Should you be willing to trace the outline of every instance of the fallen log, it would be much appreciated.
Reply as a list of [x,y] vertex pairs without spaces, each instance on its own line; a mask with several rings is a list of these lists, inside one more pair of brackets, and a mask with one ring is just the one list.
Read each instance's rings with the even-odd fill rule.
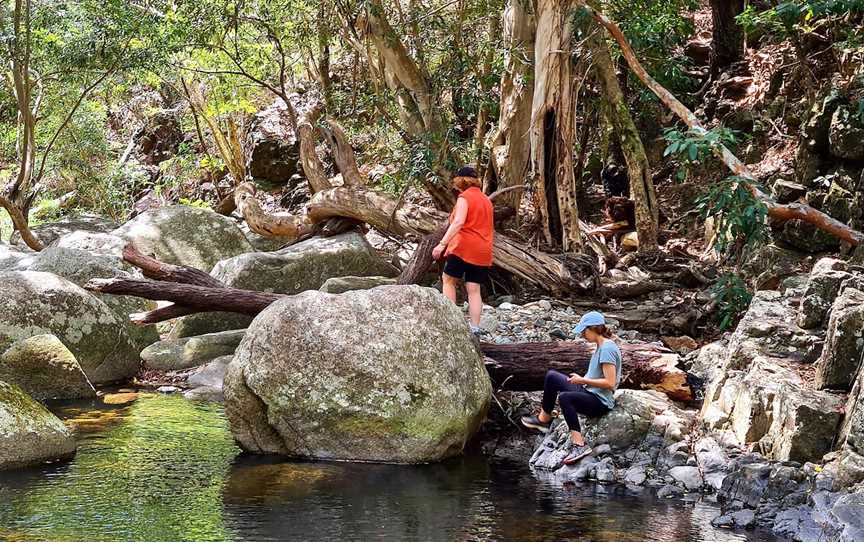
[[192,267],[166,263],[141,253],[130,244],[126,244],[122,252],[123,260],[132,265],[142,270],[145,277],[153,280],[196,285],[217,288],[225,287],[222,283],[208,273]]
[[[574,373],[585,374],[594,347],[585,342],[556,342],[497,344],[481,342],[481,350],[485,358],[485,365],[496,388],[514,391],[542,391],[546,372],[551,368],[566,374]],[[657,390],[678,401],[691,401],[696,397],[693,385],[696,381],[692,376],[677,367],[678,355],[660,346],[644,343],[619,343],[623,358],[623,372],[622,388]]]

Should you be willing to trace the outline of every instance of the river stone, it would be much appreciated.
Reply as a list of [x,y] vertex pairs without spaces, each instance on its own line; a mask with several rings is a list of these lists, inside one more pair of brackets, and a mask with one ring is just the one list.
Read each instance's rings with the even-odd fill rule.
[[820,268],[811,271],[803,297],[802,297],[797,321],[799,326],[806,329],[817,328],[821,326],[839,291],[841,284],[853,275],[845,271],[839,271],[831,269]]
[[192,374],[187,379],[187,385],[192,388],[207,387],[222,390],[225,375],[228,366],[233,359],[233,355],[226,355],[217,358],[200,367]]
[[210,210],[181,205],[176,205],[150,210],[141,214],[112,232],[132,244],[139,251],[168,263],[190,266],[208,272],[221,260],[249,252],[254,250],[250,243],[232,220]]
[[401,463],[421,463],[441,460],[460,453],[485,418],[492,392],[490,380],[461,311],[434,290],[417,286],[385,286],[333,295],[311,290],[276,302],[255,318],[228,369],[224,384],[226,411],[234,437],[246,451],[328,460],[350,460]]
[[392,285],[396,283],[396,279],[388,277],[378,276],[361,277],[355,276],[348,276],[344,277],[336,277],[327,279],[319,290],[326,293],[338,294],[354,290],[364,290],[386,285]]
[[46,461],[73,457],[76,451],[76,443],[72,434],[63,422],[26,394],[17,386],[0,381],[0,470],[25,467],[39,464]]
[[864,292],[854,288],[846,288],[836,299],[831,309],[826,338],[826,343],[817,366],[815,385],[819,389],[849,390],[854,382],[864,350]]
[[59,338],[75,356],[91,383],[96,384],[123,380],[135,374],[139,366],[138,352],[126,330],[126,322],[120,319],[106,304],[68,280],[49,273],[24,271],[0,273],[0,349],[6,349],[15,341],[39,334],[52,334]]
[[[120,257],[101,254],[92,254],[83,250],[55,247],[47,247],[42,251],[33,254],[18,263],[15,270],[45,272],[52,273],[83,287],[90,279],[123,277],[142,278],[141,273],[126,264]],[[131,296],[91,293],[109,307],[125,325],[126,331],[136,348],[140,350],[159,340],[159,336],[155,326],[135,326],[129,320],[129,314],[147,311],[157,308],[155,302]]]
[[[35,226],[31,230],[45,246],[52,244],[59,238],[74,232],[83,232],[106,233],[111,231],[118,226],[115,222],[92,214],[84,214],[79,216],[66,218],[56,221]],[[20,236],[20,232],[16,231],[11,235],[10,243],[21,247],[26,247]]]
[[[354,232],[326,238],[315,237],[274,252],[245,254],[221,261],[213,268],[212,275],[229,287],[287,294],[293,294],[308,290],[318,290],[329,278],[349,276],[396,276],[396,270],[380,258],[362,235]],[[180,318],[171,333],[171,338],[178,338],[247,327],[252,320],[249,316],[225,313],[202,313]]]
[[44,334],[30,337],[16,342],[0,356],[0,380],[17,385],[36,400],[92,398],[96,396],[95,390],[73,355],[55,335]]
[[141,353],[141,358],[146,368],[164,371],[177,371],[201,365],[222,356],[233,355],[238,346],[246,333],[246,329],[240,329],[178,339],[170,339],[157,342],[144,349]]
[[864,160],[864,124],[860,119],[853,114],[849,106],[844,105],[837,108],[831,119],[829,136],[830,150],[831,154],[836,157],[849,160]]
[[704,484],[702,476],[698,467],[692,466],[678,466],[669,470],[668,473],[676,482],[683,486],[689,491],[697,491],[701,489]]

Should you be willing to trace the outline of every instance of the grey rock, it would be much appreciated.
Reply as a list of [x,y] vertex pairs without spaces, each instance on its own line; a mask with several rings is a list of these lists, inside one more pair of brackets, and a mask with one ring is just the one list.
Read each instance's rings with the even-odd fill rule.
[[773,441],[771,455],[773,459],[784,461],[818,461],[831,449],[842,415],[843,402],[841,397],[829,393],[805,389],[796,383],[785,382],[780,387],[773,404],[772,423],[769,433]]
[[126,330],[126,322],[120,319],[106,304],[73,283],[50,273],[26,271],[0,273],[0,349],[6,349],[14,342],[37,334],[54,334],[72,352],[91,383],[96,384],[122,380],[133,375],[138,371],[139,361],[138,351]]
[[36,400],[92,398],[96,396],[96,392],[74,356],[58,338],[53,335],[44,334],[32,336],[16,342],[0,356],[0,380],[16,385]]
[[460,310],[434,290],[415,286],[388,286],[336,295],[311,290],[276,302],[255,318],[228,369],[224,384],[226,411],[235,440],[247,451],[319,459],[411,463],[437,461],[460,453],[482,422],[488,408],[492,391],[488,375]]
[[13,247],[11,247],[0,241],[0,272],[15,267],[18,262],[28,256],[27,254]]
[[178,392],[181,391],[179,387],[173,386],[169,386],[168,385],[164,386],[158,387],[156,391],[159,393],[166,394],[173,394]]
[[122,238],[133,245],[139,251],[168,263],[186,265],[208,272],[221,260],[253,251],[253,247],[232,220],[210,210],[180,205],[174,205],[144,212],[111,233]]
[[657,493],[657,497],[661,499],[672,498],[676,497],[681,496],[683,492],[681,488],[677,486],[670,484],[666,484],[659,489]]
[[849,390],[854,382],[860,361],[864,352],[864,293],[854,288],[846,288],[835,300],[830,311],[825,347],[817,364],[815,383],[818,389]]
[[0,381],[0,470],[18,468],[36,465],[49,460],[69,458],[75,454],[77,446],[73,435],[63,422],[26,394],[17,386]]
[[610,464],[599,463],[594,470],[594,478],[599,482],[609,483],[616,481],[616,476],[614,466]]
[[864,138],[864,123],[854,114],[849,106],[843,105],[836,109],[831,119],[829,134],[830,151],[833,156],[844,159],[853,160],[864,160],[864,146],[862,142]]
[[670,469],[668,473],[674,480],[682,485],[689,491],[698,491],[703,487],[704,483],[703,479],[698,467],[692,466],[679,466]]
[[188,390],[183,393],[184,398],[193,401],[207,403],[224,403],[224,394],[221,386],[219,387],[203,386]]
[[110,233],[104,233],[80,231],[75,231],[58,238],[51,246],[63,249],[73,249],[82,251],[93,254],[112,256],[117,258],[121,258],[123,249],[127,244],[126,240]]
[[299,171],[299,145],[290,126],[286,104],[281,99],[277,99],[271,105],[255,114],[248,132],[245,149],[247,159],[246,166],[248,174],[256,181],[267,186],[282,186],[288,184]]
[[631,467],[625,472],[623,480],[626,483],[636,485],[642,485],[646,481],[647,477],[646,468],[643,466],[640,465]]
[[[788,220],[784,225],[779,235],[779,240],[798,251],[810,254],[816,254],[824,252],[836,250],[840,243],[838,238],[824,231],[817,228],[813,225],[798,219]],[[814,206],[815,202],[809,200],[810,205]]]
[[187,378],[187,385],[193,388],[212,388],[217,389],[221,392],[225,375],[228,367],[233,358],[233,355],[219,357],[200,367]]
[[730,514],[732,522],[737,528],[752,529],[755,525],[755,512],[751,510],[741,510]]
[[[30,229],[45,246],[53,244],[59,237],[75,232],[108,233],[117,227],[116,223],[110,220],[91,214],[83,214],[78,216],[66,218],[57,221],[41,224]],[[20,236],[20,232],[15,231],[12,235],[10,240],[11,244],[21,247],[26,247]]]
[[[18,271],[31,271],[52,273],[82,287],[91,279],[102,278],[142,278],[141,273],[127,265],[120,257],[104,254],[94,254],[83,250],[58,247],[48,247],[43,250],[33,254],[18,262],[14,269]],[[132,296],[90,293],[107,305],[124,324],[126,331],[136,348],[140,350],[159,340],[158,333],[154,326],[136,326],[129,321],[129,314],[155,309],[157,303]]]
[[176,371],[194,367],[223,356],[233,355],[246,333],[246,329],[240,329],[178,339],[170,339],[154,343],[141,352],[141,358],[147,368],[165,371]]
[[779,179],[772,185],[772,193],[775,199],[780,203],[790,203],[798,200],[804,196],[807,191],[807,187],[801,184],[791,181],[783,179]]
[[327,279],[319,290],[326,293],[338,294],[354,290],[365,290],[381,286],[396,284],[396,279],[391,277],[377,276],[347,276],[345,277],[336,277]]
[[847,272],[823,268],[814,268],[811,273],[801,302],[798,318],[798,325],[806,329],[819,327],[823,322],[843,282],[852,276]]
[[[397,270],[380,258],[362,235],[353,232],[326,238],[312,238],[275,252],[263,253],[259,252],[244,254],[220,261],[213,269],[212,275],[228,287],[287,294],[293,294],[308,290],[318,290],[329,278],[351,276],[396,276]],[[178,338],[247,327],[251,321],[250,316],[222,313],[202,313],[180,318],[172,331],[171,338]]]

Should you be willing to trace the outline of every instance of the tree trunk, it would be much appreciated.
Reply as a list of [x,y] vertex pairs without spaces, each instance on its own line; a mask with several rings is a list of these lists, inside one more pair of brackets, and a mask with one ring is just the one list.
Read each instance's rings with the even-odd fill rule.
[[710,0],[713,24],[712,37],[711,66],[711,77],[716,77],[721,71],[742,58],[744,50],[744,34],[742,29],[735,18],[743,12],[745,0]]
[[[490,169],[486,173],[486,193],[525,184],[531,164],[529,134],[534,88],[532,82],[534,58],[535,22],[530,2],[522,0],[509,0],[504,13],[503,25],[506,67],[501,79],[501,96],[499,120],[492,146],[490,160]],[[522,194],[516,190],[502,196],[499,202],[508,207],[518,209]]]
[[[853,246],[857,246],[864,243],[864,234],[809,206],[800,203],[780,204],[757,187],[755,175],[725,146],[719,143],[711,147],[713,153],[744,183],[754,196],[766,205],[769,218],[778,222],[799,219],[837,237]],[[651,77],[640,63],[628,41],[619,27],[606,16],[587,5],[584,0],[575,0],[607,29],[612,37],[617,41],[628,64],[638,78],[675,114],[690,128],[700,134],[708,133],[695,114],[691,111],[664,87]]]
[[28,222],[26,217],[14,203],[4,196],[0,195],[0,207],[4,208],[9,214],[15,229],[20,232],[21,238],[29,248],[35,251],[40,251],[44,249],[44,245],[32,232],[29,228]]
[[538,0],[537,5],[537,32],[535,44],[535,77],[530,129],[532,159],[535,166],[536,182],[535,196],[537,208],[547,243],[561,246],[564,252],[577,252],[581,250],[581,240],[574,176],[573,152],[575,147],[574,121],[575,107],[574,85],[571,39],[572,0]]
[[142,270],[145,277],[153,280],[194,285],[215,288],[221,288],[225,286],[211,275],[198,269],[187,266],[171,264],[159,261],[136,250],[132,245],[128,243],[122,251],[123,260]]
[[647,157],[636,127],[630,114],[615,71],[608,45],[598,27],[589,40],[594,63],[603,93],[609,104],[608,113],[620,142],[629,174],[631,194],[635,202],[636,210],[636,227],[639,235],[639,252],[649,252],[658,250],[658,223],[659,211],[656,192],[651,175]]
[[449,225],[445,223],[441,225],[437,231],[431,234],[424,236],[420,241],[414,253],[400,274],[397,280],[397,284],[403,285],[419,283],[432,265],[433,261],[432,254],[434,248],[442,239]]
[[[594,348],[583,342],[546,342],[542,343],[521,343],[505,344],[481,343],[481,350],[486,358],[486,366],[496,388],[517,391],[542,391],[546,372],[551,369],[567,374],[574,373],[585,374]],[[696,398],[690,382],[695,381],[692,376],[676,367],[678,356],[664,349],[645,343],[621,343],[623,362],[621,388],[650,389],[664,393],[674,400],[690,401]]]
[[243,217],[252,231],[265,237],[284,237],[286,242],[296,240],[300,237],[311,232],[311,227],[302,218],[286,213],[272,213],[265,211],[255,197],[256,189],[252,183],[242,183],[235,189],[234,194],[237,209]]

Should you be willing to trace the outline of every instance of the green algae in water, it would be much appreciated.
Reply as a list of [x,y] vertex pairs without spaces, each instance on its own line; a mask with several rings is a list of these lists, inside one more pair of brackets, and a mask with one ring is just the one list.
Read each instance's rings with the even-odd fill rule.
[[77,458],[73,462],[45,471],[24,472],[21,491],[5,488],[0,509],[0,536],[18,540],[162,541],[166,540],[211,541],[234,540],[222,521],[222,489],[234,458],[239,452],[230,435],[221,407],[192,403],[179,396],[144,397],[121,408],[119,417],[107,417],[104,426],[98,428],[98,434],[82,439]]

